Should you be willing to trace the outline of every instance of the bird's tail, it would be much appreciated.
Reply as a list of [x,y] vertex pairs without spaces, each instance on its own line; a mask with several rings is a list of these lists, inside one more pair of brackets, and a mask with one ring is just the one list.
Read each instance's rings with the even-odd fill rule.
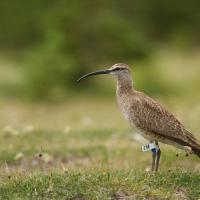
[[189,146],[190,146],[192,150],[192,154],[193,153],[199,157],[200,157],[200,140],[196,138],[190,133],[188,131],[187,138],[189,142]]
[[193,153],[199,157],[200,159],[200,146],[199,148],[193,147],[192,148]]

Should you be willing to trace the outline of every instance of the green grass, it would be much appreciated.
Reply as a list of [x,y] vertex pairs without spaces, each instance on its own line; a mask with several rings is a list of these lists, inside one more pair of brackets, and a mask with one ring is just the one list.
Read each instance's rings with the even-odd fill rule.
[[[151,152],[142,153],[140,149],[147,141],[139,141],[135,140],[134,130],[130,129],[126,121],[125,122],[113,101],[92,99],[83,99],[58,105],[54,104],[22,104],[18,102],[6,102],[0,111],[1,125],[2,129],[0,133],[0,199],[86,199],[181,199],[185,198],[192,199],[196,199],[200,198],[200,163],[199,158],[192,156],[186,157],[184,152],[180,152],[179,157],[176,157],[177,150],[166,145],[161,145],[162,153],[159,174],[148,173],[146,170],[150,165],[151,159]],[[187,104],[173,107],[175,113],[182,117],[194,130],[199,128],[198,119],[198,105],[193,105],[196,109],[196,115],[192,114]],[[5,121],[9,121],[9,124],[4,125]],[[98,112],[94,109],[98,106]]]
[[24,175],[10,176],[5,182],[1,182],[0,194],[2,199],[76,199],[147,199],[181,199],[186,198],[191,200],[200,197],[199,183],[200,181],[200,174],[181,172],[183,171],[164,172],[153,174],[140,171],[128,170],[119,170],[115,171],[107,169],[94,169],[91,171],[86,171],[82,172],[72,171],[63,173],[57,172],[46,174],[42,173],[30,175]]
[[[102,199],[181,199],[185,198],[192,199],[196,199],[200,198],[200,162],[199,158],[192,156],[186,157],[184,152],[180,152],[179,157],[176,157],[177,150],[166,145],[161,144],[162,154],[160,166],[160,172],[156,174],[145,172],[150,165],[151,159],[151,152],[142,153],[140,147],[148,142],[146,141],[136,141],[134,132],[123,119],[115,104],[111,100],[79,99],[79,100],[58,105],[54,104],[23,104],[16,102],[6,102],[0,111],[1,125],[2,129],[0,133],[0,199]],[[198,118],[199,120],[198,105],[194,104],[195,116],[186,105],[172,107],[175,113],[182,117],[193,129],[199,130]],[[5,121],[9,121],[9,124],[4,125]],[[94,109],[98,106],[98,112]]]
[[[142,153],[140,149],[141,145],[132,139],[133,134],[128,129],[120,132],[114,129],[104,129],[86,128],[83,130],[78,129],[67,133],[63,132],[47,131],[40,130],[27,133],[18,133],[18,135],[14,135],[3,132],[0,136],[1,143],[0,150],[0,161],[1,165],[0,172],[0,199],[121,199],[179,199],[182,197],[192,199],[196,199],[200,198],[200,184],[199,159],[193,156],[186,158],[183,152],[177,159],[175,150],[166,146],[162,146],[163,154],[162,153],[160,172],[156,174],[144,171],[150,165],[151,153]],[[20,153],[23,155],[17,157]]]
[[[114,93],[108,98],[100,98],[100,94],[96,97],[84,95],[71,98],[59,103],[35,102],[30,103],[17,100],[2,98],[0,104],[0,199],[69,199],[73,200],[94,199],[153,199],[176,199],[200,199],[200,159],[194,156],[185,157],[185,153],[168,146],[161,144],[162,153],[159,173],[155,174],[147,172],[151,161],[151,152],[141,153],[141,146],[149,141],[136,140],[135,130],[130,129],[128,124],[123,118],[115,102]],[[198,90],[199,84],[198,69],[199,56],[177,56],[169,56],[164,53],[159,58],[155,58],[150,64],[163,72],[162,78],[169,88],[176,86],[180,92],[177,97],[173,92],[168,96],[160,96],[159,101],[167,106],[185,125],[194,135],[200,138],[200,111]],[[147,86],[145,90],[150,91],[148,87],[153,87],[157,82],[152,84],[148,68],[142,69],[140,67],[135,69],[136,77],[136,85],[144,89],[143,80]],[[7,73],[1,73],[3,78],[0,87],[5,88],[6,81],[14,80],[14,85],[20,81],[17,73],[12,73],[18,77],[5,78]],[[143,70],[150,79],[142,77]],[[106,87],[109,82],[104,82],[101,87]],[[183,70],[183,67],[191,66],[188,70]],[[114,81],[111,82],[114,90]],[[175,156],[179,151],[179,157]]]

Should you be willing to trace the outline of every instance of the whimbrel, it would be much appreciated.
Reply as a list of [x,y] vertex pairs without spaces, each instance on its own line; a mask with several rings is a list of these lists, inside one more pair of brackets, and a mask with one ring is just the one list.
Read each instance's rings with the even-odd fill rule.
[[102,74],[110,74],[114,75],[117,79],[117,86],[116,93],[117,101],[122,112],[124,116],[129,122],[132,127],[137,130],[147,139],[156,146],[156,151],[152,151],[152,162],[151,171],[157,171],[158,169],[161,153],[158,142],[168,144],[184,150],[188,153],[188,152],[193,153],[200,157],[200,141],[196,138],[183,126],[179,120],[178,120],[160,104],[148,96],[143,93],[138,91],[133,87],[133,83],[130,68],[127,64],[119,63],[114,65],[108,69],[89,73],[81,77],[78,81],[84,78],[95,75]]

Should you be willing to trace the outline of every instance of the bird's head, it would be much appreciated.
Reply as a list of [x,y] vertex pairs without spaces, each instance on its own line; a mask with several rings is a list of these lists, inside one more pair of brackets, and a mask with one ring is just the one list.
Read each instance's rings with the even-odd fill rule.
[[79,78],[78,81],[79,81],[87,77],[95,75],[104,74],[109,74],[113,75],[117,77],[122,77],[122,78],[124,77],[125,78],[130,76],[130,69],[128,65],[123,63],[116,63],[118,64],[114,64],[111,68],[103,70],[93,72],[89,73],[86,74]]

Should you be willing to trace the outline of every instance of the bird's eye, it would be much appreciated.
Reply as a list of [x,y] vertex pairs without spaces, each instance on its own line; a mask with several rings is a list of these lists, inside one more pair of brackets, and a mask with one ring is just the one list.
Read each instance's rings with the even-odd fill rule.
[[118,67],[114,70],[120,70],[120,68]]

